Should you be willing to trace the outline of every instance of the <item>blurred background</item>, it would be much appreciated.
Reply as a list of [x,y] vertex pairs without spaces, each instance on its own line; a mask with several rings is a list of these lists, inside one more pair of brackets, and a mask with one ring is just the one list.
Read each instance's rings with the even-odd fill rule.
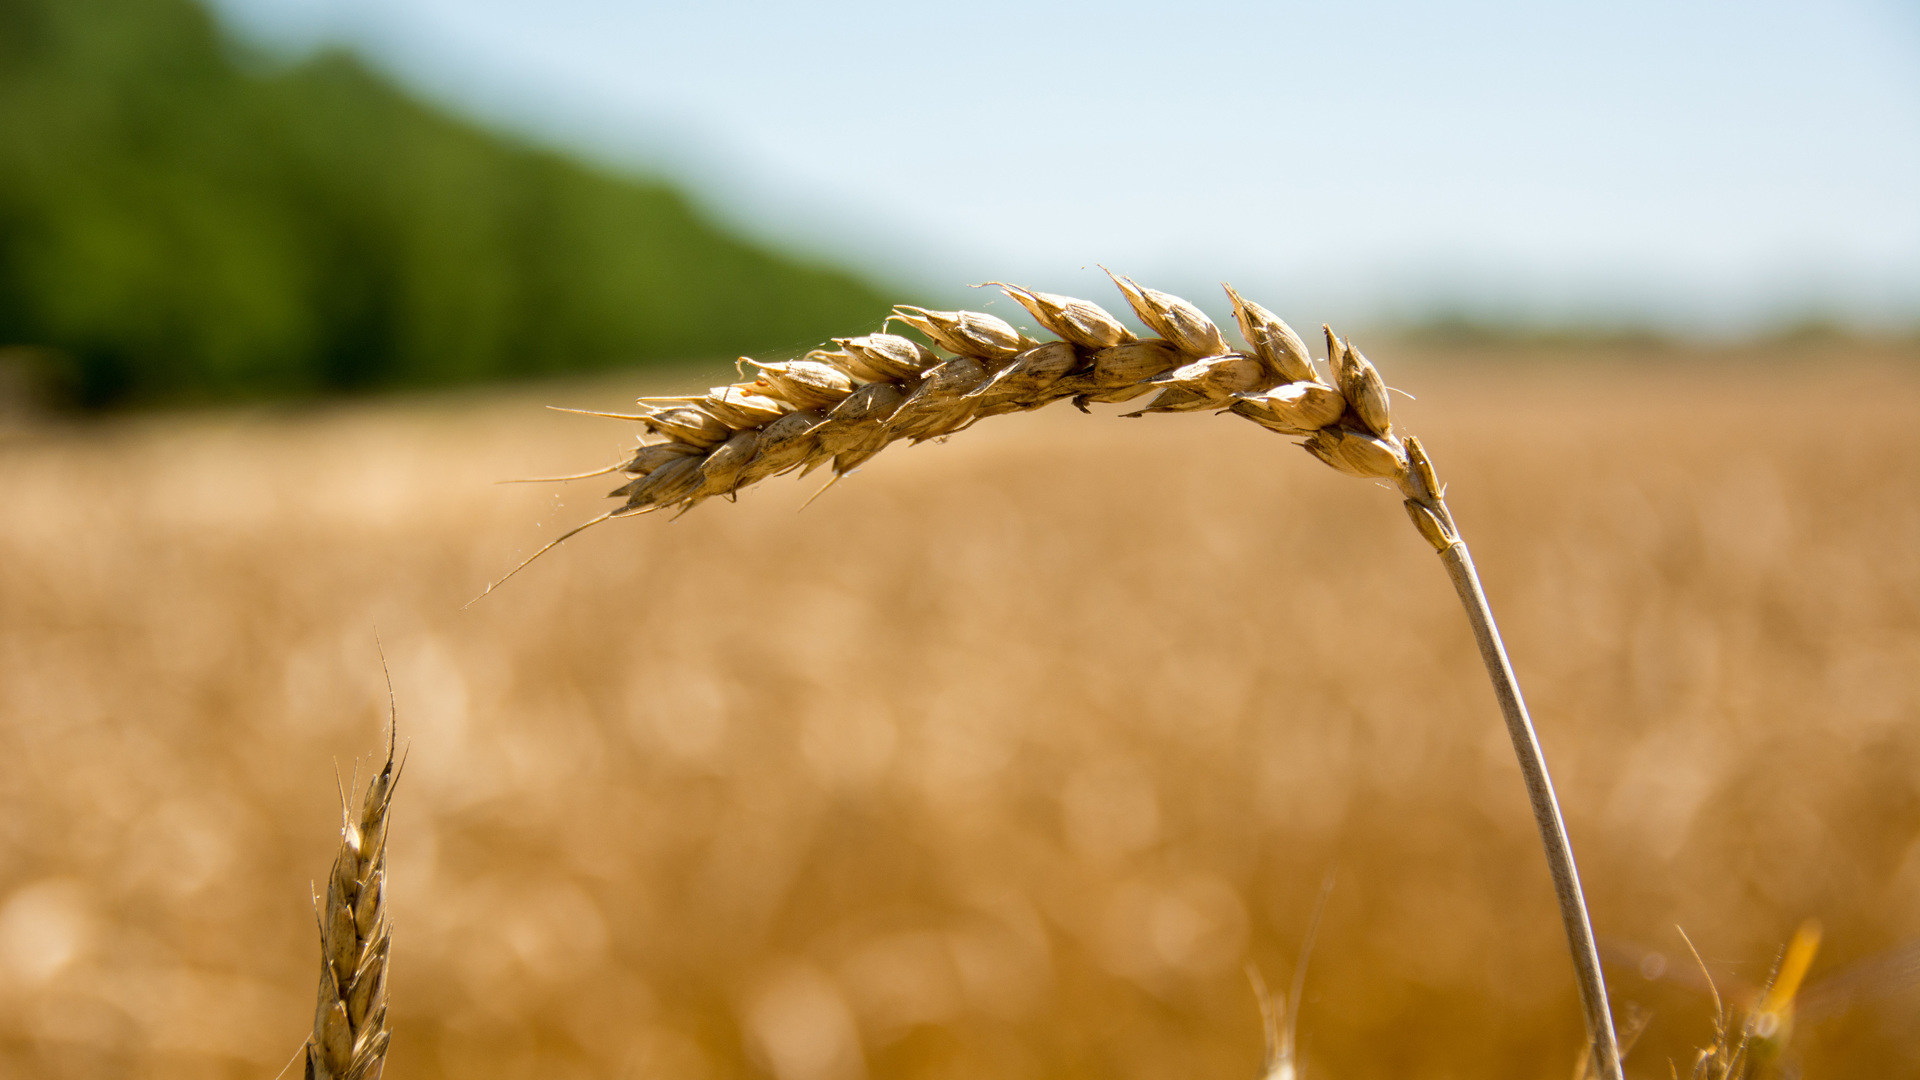
[[632,444],[624,424],[547,413],[728,382],[733,355],[779,358],[878,325],[890,302],[962,303],[1028,322],[974,283],[995,277],[1121,306],[1096,263],[1189,296],[1223,319],[1222,278],[1306,329],[1327,318],[1360,335],[1451,483],[1553,761],[1621,1010],[1651,1016],[1629,1073],[1662,1078],[1710,1038],[1711,1001],[1684,979],[1682,925],[1736,1005],[1806,917],[1827,929],[1779,1075],[1920,1075],[1920,466],[1920,9],[1897,3],[1240,6],[615,4],[602,0],[0,0],[0,959],[0,1076],[270,1077],[305,1037],[316,940],[307,895],[337,843],[336,780],[382,745],[384,643],[412,756],[395,805],[392,1077],[1255,1077],[1262,1035],[1245,965],[1287,984],[1325,874],[1335,880],[1300,1015],[1310,1076],[1571,1076],[1581,1035],[1564,946],[1519,779],[1450,588],[1389,494],[1332,474],[1253,426],[1195,415],[1125,422],[1061,409],[995,420],[947,444],[892,449],[799,515],[812,485],[779,480],[679,521],[628,521],[583,534],[471,609],[464,603],[536,547],[597,512],[604,483],[496,488],[494,480],[592,469]]
[[1652,331],[1685,337],[1751,337],[1811,326],[1910,337],[1920,311],[1920,14],[1901,3],[1211,5],[1180,16],[1132,4],[812,5],[386,0],[10,0],[0,10],[0,334],[14,382],[78,405],[286,396],[512,378],[799,346],[876,321],[889,299],[956,300],[963,285],[994,277],[1089,288],[1098,262],[1215,305],[1221,278],[1318,319],[1374,329]]

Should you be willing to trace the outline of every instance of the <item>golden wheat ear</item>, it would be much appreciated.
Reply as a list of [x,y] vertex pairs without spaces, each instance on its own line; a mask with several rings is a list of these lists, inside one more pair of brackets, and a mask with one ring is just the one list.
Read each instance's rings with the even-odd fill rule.
[[[831,464],[836,480],[898,440],[917,443],[956,434],[980,419],[1071,400],[1077,408],[1156,395],[1132,415],[1208,411],[1232,414],[1283,435],[1303,437],[1297,445],[1341,474],[1393,483],[1416,530],[1441,558],[1465,610],[1519,763],[1560,906],[1596,1069],[1603,1080],[1622,1080],[1618,1045],[1599,957],[1565,825],[1535,731],[1473,563],[1426,450],[1394,420],[1383,376],[1359,349],[1324,325],[1328,379],[1323,379],[1300,335],[1272,312],[1226,286],[1244,348],[1230,348],[1222,331],[1197,305],[1107,270],[1134,315],[1156,336],[1142,341],[1096,303],[991,281],[1059,340],[1038,342],[995,315],[897,305],[876,334],[840,339],[797,360],[773,363],[740,359],[755,377],[697,398],[642,399],[637,419],[649,436],[623,470],[638,478],[609,494],[628,501],[608,516],[630,516],[729,496],[769,476]],[[919,333],[931,346],[885,331],[896,322]]]
[[405,758],[396,756],[397,727],[390,719],[388,751],[384,765],[365,788],[357,815],[343,793],[341,840],[322,901],[316,898],[322,960],[312,1032],[304,1050],[304,1080],[380,1080],[390,1036],[387,1026],[387,977],[390,936],[385,903],[386,849],[391,801]]

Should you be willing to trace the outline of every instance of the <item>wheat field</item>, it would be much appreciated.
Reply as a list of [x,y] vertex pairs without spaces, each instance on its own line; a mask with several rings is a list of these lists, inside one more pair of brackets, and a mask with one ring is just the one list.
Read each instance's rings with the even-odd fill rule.
[[[1518,772],[1448,581],[1392,494],[1332,473],[1272,433],[1203,415],[1126,419],[1059,409],[995,420],[949,443],[890,450],[799,514],[818,481],[776,480],[677,520],[617,521],[576,537],[471,609],[461,607],[527,552],[603,509],[604,478],[549,488],[491,483],[615,461],[632,440],[625,425],[541,411],[542,402],[603,409],[728,378],[723,368],[635,380],[312,409],[153,416],[16,430],[0,442],[0,1076],[266,1078],[297,1053],[310,1025],[318,943],[310,894],[338,848],[340,784],[384,754],[383,645],[410,754],[393,803],[389,858],[391,1080],[525,1078],[1257,1077],[1261,1026],[1244,963],[1284,987],[1326,873],[1335,875],[1299,1021],[1310,1078],[1569,1077],[1582,1039],[1565,946]],[[1602,937],[1681,955],[1684,926],[1727,991],[1760,981],[1799,921],[1818,916],[1827,930],[1785,1066],[1810,1076],[1920,1077],[1920,994],[1891,978],[1822,1013],[1821,982],[1920,936],[1920,367],[1912,355],[1813,343],[1750,354],[1510,355],[1474,366],[1441,349],[1371,349],[1418,403],[1395,402],[1438,461],[1531,699]],[[1662,1077],[1710,1038],[1710,1002],[1692,989],[1614,969],[1613,999],[1652,1011],[1628,1075]]]

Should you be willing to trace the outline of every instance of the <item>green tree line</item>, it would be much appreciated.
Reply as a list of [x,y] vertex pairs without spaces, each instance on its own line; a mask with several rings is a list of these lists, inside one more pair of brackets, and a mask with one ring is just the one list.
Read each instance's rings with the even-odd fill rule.
[[709,224],[670,186],[614,174],[508,140],[414,100],[343,53],[326,52],[278,69],[239,62],[240,50],[192,0],[0,0],[0,346],[46,358],[71,400],[83,405],[278,397],[538,375],[804,345],[878,320],[886,305],[869,285],[845,271],[767,251]]

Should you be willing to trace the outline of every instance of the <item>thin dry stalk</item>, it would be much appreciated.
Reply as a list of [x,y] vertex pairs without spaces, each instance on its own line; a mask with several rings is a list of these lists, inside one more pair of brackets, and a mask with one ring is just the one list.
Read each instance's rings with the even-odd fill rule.
[[[1451,519],[1445,519],[1453,539],[1440,553],[1469,619],[1504,718],[1543,843],[1572,956],[1592,1046],[1597,1049],[1599,1075],[1612,1080],[1622,1076],[1617,1037],[1613,1029],[1597,947],[1584,900],[1571,847],[1542,750],[1466,545],[1451,530]],[[1406,505],[1416,514],[1428,508],[1410,499]],[[1435,502],[1442,515],[1446,507]]]
[[1822,935],[1822,927],[1818,920],[1808,919],[1799,926],[1778,961],[1769,982],[1744,1020],[1743,1029],[1753,1041],[1753,1056],[1760,1064],[1771,1064],[1783,1054],[1793,1034],[1797,997],[1818,950]]
[[1131,415],[1204,410],[1233,413],[1278,433],[1303,437],[1299,445],[1327,465],[1350,476],[1394,482],[1415,527],[1440,555],[1469,617],[1520,763],[1546,854],[1575,966],[1588,1032],[1603,1080],[1622,1080],[1619,1054],[1599,960],[1570,845],[1541,750],[1472,562],[1419,440],[1395,430],[1385,382],[1363,353],[1325,326],[1327,377],[1316,367],[1302,338],[1278,316],[1225,286],[1245,348],[1231,349],[1217,326],[1192,303],[1108,272],[1138,319],[1156,336],[1142,340],[1096,303],[994,282],[1059,341],[1038,342],[992,314],[898,306],[888,320],[911,327],[945,354],[911,339],[885,332],[844,339],[781,364],[741,359],[759,373],[753,381],[715,388],[704,396],[643,400],[637,419],[658,441],[646,441],[620,469],[634,479],[609,493],[626,501],[600,519],[691,507],[778,474],[830,466],[836,481],[893,442],[944,438],[984,418],[1070,400],[1078,407],[1154,396]]
[[1265,1040],[1262,1080],[1298,1080],[1305,1075],[1298,1048],[1298,1023],[1303,1002],[1307,970],[1327,901],[1333,886],[1334,875],[1330,870],[1326,876],[1295,963],[1290,990],[1276,1003],[1257,967],[1249,963],[1246,969],[1261,1015]]
[[1297,1011],[1297,1000],[1284,997],[1276,1003],[1258,967],[1249,962],[1245,969],[1260,1012],[1265,1043],[1261,1076],[1262,1080],[1298,1080],[1301,1074],[1289,1035],[1289,1029]]
[[384,895],[389,808],[400,769],[395,757],[394,733],[391,727],[386,763],[365,789],[358,815],[353,814],[343,791],[341,845],[330,873],[324,903],[315,899],[323,953],[312,1033],[305,1049],[305,1080],[380,1080],[388,1045],[386,981],[390,938]]

